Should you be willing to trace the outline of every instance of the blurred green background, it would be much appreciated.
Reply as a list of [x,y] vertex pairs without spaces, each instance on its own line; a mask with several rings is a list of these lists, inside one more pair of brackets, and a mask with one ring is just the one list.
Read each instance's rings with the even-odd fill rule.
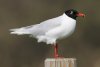
[[21,36],[14,35],[10,35],[9,29],[21,27],[30,25],[34,24],[39,23],[42,21],[58,16],[62,14],[63,14],[63,12],[69,9],[75,9],[86,14],[86,17],[84,18],[78,18],[77,21],[77,25],[76,30],[73,35],[67,38],[60,41],[59,44],[60,44],[59,46],[60,48],[59,53],[65,57],[70,58],[74,57],[75,58],[77,59],[77,66],[80,67],[100,67],[100,0],[0,0],[0,40],[0,67],[44,67],[44,60],[49,57],[53,57],[53,49],[51,45],[47,45],[44,43],[37,43],[36,39],[32,38],[29,38],[29,37],[25,35]]

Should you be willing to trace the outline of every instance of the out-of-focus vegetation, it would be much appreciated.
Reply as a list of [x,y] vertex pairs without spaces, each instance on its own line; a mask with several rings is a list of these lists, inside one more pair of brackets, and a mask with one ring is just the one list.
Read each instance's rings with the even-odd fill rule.
[[44,67],[44,62],[45,58],[54,56],[53,55],[53,49],[51,45],[47,45],[44,43],[37,43],[36,40],[25,35],[25,36],[10,35],[9,29],[14,28],[16,28],[30,25],[38,23],[47,19],[55,17],[61,15],[65,10],[72,9],[72,8],[77,10],[86,14],[86,17],[84,18],[78,18],[77,21],[77,25],[76,30],[73,35],[67,38],[60,41],[59,43],[60,49],[59,53],[63,55],[65,57],[73,57],[77,58],[77,61],[78,67],[100,67],[100,6],[100,0],[0,0],[0,67]]

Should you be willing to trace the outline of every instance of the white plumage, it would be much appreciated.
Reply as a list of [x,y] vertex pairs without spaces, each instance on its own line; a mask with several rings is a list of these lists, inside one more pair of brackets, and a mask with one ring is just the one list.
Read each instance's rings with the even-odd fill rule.
[[33,25],[25,27],[14,29],[10,29],[11,33],[11,34],[15,34],[20,35],[28,34],[37,39],[39,43],[40,42],[46,42],[48,44],[55,44],[57,39],[65,38],[66,37],[72,34],[75,28],[76,24],[76,20],[71,18],[64,13],[64,14],[55,18],[50,19],[40,23],[40,24]]

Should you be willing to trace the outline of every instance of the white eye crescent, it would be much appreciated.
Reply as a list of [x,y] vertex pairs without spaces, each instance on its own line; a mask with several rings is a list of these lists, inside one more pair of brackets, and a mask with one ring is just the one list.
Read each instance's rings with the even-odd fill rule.
[[73,11],[71,11],[70,14],[73,14]]

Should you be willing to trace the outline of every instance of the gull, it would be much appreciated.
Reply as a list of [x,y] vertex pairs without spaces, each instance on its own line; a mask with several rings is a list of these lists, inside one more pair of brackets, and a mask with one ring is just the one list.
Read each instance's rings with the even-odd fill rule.
[[80,16],[80,17],[84,17],[86,15],[82,13],[81,13],[76,10],[72,9],[65,11],[63,14],[57,17],[50,19],[49,19],[38,24],[28,26],[19,28],[11,29],[10,28],[11,34],[13,34],[22,35],[27,34],[34,38],[36,38],[38,42],[46,42],[44,43],[54,45],[54,57],[57,58],[59,57],[58,52],[58,47],[57,40],[59,40],[65,38],[69,36],[74,32],[76,25],[76,18]]

